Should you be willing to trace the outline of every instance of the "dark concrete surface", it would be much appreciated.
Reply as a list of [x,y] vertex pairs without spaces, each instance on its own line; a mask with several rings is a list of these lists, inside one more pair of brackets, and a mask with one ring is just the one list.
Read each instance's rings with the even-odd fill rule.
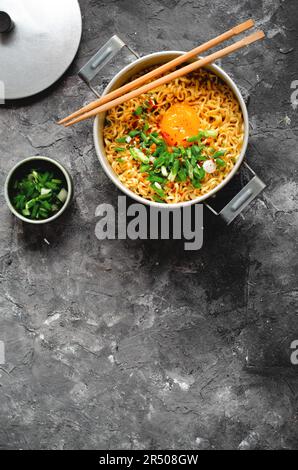
[[[57,158],[69,168],[75,180],[75,201],[67,216],[50,226],[35,228],[20,223],[10,214],[1,194],[0,295],[0,340],[5,342],[6,362],[0,370],[0,449],[177,449],[298,448],[297,407],[298,366],[290,365],[291,341],[298,338],[297,300],[297,155],[298,111],[290,102],[292,80],[298,80],[297,5],[296,0],[197,0],[166,0],[115,1],[81,0],[84,30],[78,57],[63,79],[42,95],[19,103],[8,104],[0,109],[1,186],[11,166],[26,156],[40,154]],[[116,203],[119,194],[100,168],[93,146],[91,121],[66,131],[55,125],[55,120],[92,99],[92,94],[77,77],[77,71],[112,34],[116,33],[142,54],[160,50],[177,49],[187,50],[252,16],[267,34],[267,40],[222,60],[222,66],[250,96],[249,110],[251,130],[247,160],[269,187],[229,228],[205,211],[204,247],[198,252],[184,252],[182,241],[98,241],[94,235],[96,206],[102,202]],[[107,83],[116,67],[100,76],[97,83]]]

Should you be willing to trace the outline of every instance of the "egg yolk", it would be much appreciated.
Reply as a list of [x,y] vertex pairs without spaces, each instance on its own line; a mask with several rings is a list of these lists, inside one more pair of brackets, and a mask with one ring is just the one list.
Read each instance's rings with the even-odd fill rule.
[[194,108],[186,104],[174,104],[166,111],[161,120],[160,125],[162,134],[167,143],[172,146],[179,145],[186,146],[188,145],[187,138],[198,134],[200,124],[200,120]]

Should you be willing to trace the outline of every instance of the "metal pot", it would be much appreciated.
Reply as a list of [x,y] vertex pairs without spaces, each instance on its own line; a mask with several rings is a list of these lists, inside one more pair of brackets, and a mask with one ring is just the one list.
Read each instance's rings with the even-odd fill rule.
[[[249,120],[246,106],[238,87],[225,71],[219,66],[213,64],[206,67],[210,71],[217,75],[231,88],[239,103],[242,111],[244,122],[244,138],[241,152],[233,169],[221,183],[207,194],[190,201],[183,202],[167,205],[160,203],[150,201],[136,194],[123,185],[113,170],[109,163],[105,153],[103,134],[103,130],[105,118],[105,113],[101,113],[95,118],[94,125],[94,142],[98,158],[106,174],[121,191],[138,202],[150,206],[174,209],[204,202],[223,188],[235,175],[243,162],[252,173],[253,177],[245,187],[223,208],[219,214],[210,206],[206,204],[216,215],[220,215],[229,223],[264,189],[265,185],[255,174],[251,168],[243,161],[247,147],[249,132]],[[104,91],[104,95],[121,86],[131,79],[136,74],[153,66],[165,63],[184,53],[181,51],[167,51],[159,52],[140,57],[122,41],[117,36],[113,36],[83,68],[79,74],[96,94],[98,93],[91,87],[90,82],[102,67],[120,50],[125,46],[138,57],[134,62],[127,65],[113,78]]]

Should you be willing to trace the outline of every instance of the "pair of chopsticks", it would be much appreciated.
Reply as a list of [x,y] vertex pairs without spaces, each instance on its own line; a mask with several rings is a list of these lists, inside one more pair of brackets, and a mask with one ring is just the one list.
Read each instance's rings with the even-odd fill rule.
[[125,85],[94,101],[65,118],[59,121],[58,124],[62,124],[67,127],[92,117],[102,112],[106,112],[110,109],[151,90],[189,73],[212,62],[238,50],[252,43],[265,37],[264,31],[258,31],[214,53],[202,58],[149,83],[144,84],[149,80],[170,70],[191,58],[247,30],[254,26],[254,21],[251,19],[246,21],[186,53],[174,59]]

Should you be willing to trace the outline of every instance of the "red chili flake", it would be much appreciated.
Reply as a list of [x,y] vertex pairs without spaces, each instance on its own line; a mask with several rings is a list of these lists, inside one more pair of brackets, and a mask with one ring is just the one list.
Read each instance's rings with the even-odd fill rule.
[[161,133],[164,138],[166,139],[170,137],[170,135],[166,132],[162,131]]
[[172,137],[166,132],[162,131],[161,132],[162,137],[166,140],[166,141],[169,145],[173,146],[174,144]]
[[153,99],[152,101],[151,97],[148,101],[149,106],[148,108],[149,112],[153,111],[153,110],[157,109],[158,106],[157,105]]

